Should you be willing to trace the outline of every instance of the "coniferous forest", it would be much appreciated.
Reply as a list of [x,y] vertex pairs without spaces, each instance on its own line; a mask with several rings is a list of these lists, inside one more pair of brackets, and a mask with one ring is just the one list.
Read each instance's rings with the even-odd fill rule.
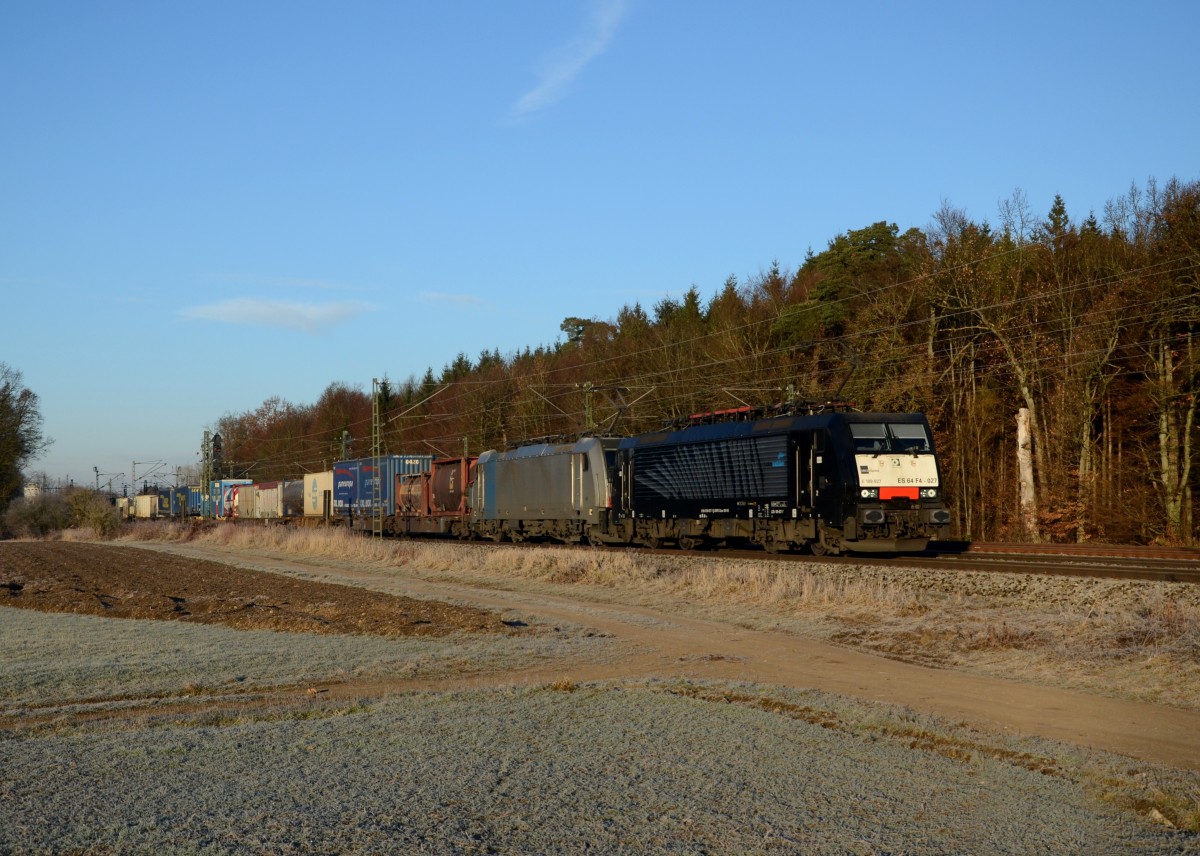
[[[270,398],[252,412],[224,415],[215,426],[223,438],[227,473],[266,481],[329,468],[338,457],[369,455],[376,402],[386,452],[456,456],[532,439],[597,431],[622,434],[651,430],[694,413],[801,400],[845,399],[864,411],[924,411],[938,436],[943,482],[961,539],[1195,544],[1196,421],[1200,347],[1200,182],[1171,181],[1135,186],[1079,219],[1058,196],[1043,214],[1018,191],[1000,205],[996,222],[977,220],[945,203],[923,231],[883,221],[839,233],[820,253],[810,250],[795,270],[776,262],[749,279],[730,278],[710,290],[693,285],[681,298],[620,307],[611,319],[565,318],[557,342],[507,354],[487,349],[407,380],[331,384],[311,406]],[[1018,418],[1026,425],[1026,478],[1019,477]]]

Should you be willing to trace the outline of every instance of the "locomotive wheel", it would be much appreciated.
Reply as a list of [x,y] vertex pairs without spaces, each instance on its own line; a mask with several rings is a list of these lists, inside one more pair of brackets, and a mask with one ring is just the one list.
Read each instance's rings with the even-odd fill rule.
[[825,556],[829,553],[827,545],[823,542],[819,540],[810,541],[808,545],[812,555],[820,557]]
[[678,540],[678,545],[681,550],[689,551],[699,549],[702,539],[694,537],[681,536]]

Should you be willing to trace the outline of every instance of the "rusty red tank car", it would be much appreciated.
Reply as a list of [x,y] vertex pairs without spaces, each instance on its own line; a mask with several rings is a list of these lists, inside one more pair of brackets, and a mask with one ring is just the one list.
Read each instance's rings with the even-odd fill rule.
[[474,478],[476,457],[439,459],[431,462],[429,471],[397,475],[395,481],[395,531],[404,534],[446,535],[462,538],[468,537],[470,512],[468,488]]

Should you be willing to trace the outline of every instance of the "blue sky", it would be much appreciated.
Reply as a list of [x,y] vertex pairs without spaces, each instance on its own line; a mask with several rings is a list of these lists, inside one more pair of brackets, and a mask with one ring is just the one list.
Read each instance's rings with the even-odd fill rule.
[[995,223],[998,203],[1019,188],[1042,217],[1058,192],[1076,220],[1148,178],[1200,179],[1200,4],[1185,2],[1041,4],[721,2],[670,0],[513,0],[509,2],[69,3],[48,1],[0,8],[0,330],[0,355],[39,396],[51,449],[30,468],[91,484],[94,471],[128,474],[132,460],[195,464],[204,429],[225,413],[253,409],[271,395],[307,405],[335,380],[369,388],[374,376],[402,380],[466,355],[554,343],[565,316],[610,319],[635,300],[647,308],[696,284],[706,299],[732,274],[744,281],[778,262],[793,269],[837,234],[882,220],[924,228],[944,201]]

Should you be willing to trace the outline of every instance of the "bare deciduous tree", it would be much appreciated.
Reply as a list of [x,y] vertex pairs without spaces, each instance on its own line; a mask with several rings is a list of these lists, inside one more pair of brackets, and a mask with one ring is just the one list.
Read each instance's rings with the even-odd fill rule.
[[22,470],[27,464],[38,457],[52,441],[42,434],[42,418],[37,394],[24,386],[21,372],[0,361],[0,508],[4,507],[8,501],[21,488]]

